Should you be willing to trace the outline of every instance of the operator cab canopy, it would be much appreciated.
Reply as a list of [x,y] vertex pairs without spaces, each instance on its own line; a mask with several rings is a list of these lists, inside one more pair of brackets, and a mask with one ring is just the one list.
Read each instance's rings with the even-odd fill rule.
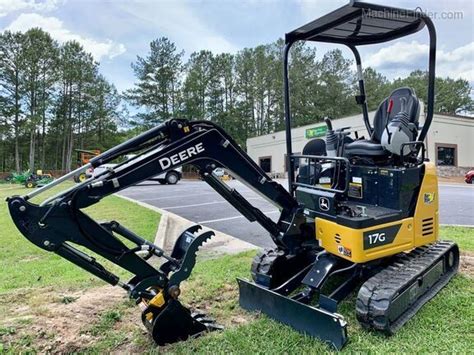
[[[352,0],[347,4],[326,15],[308,23],[286,34],[285,39],[286,45],[284,62],[286,73],[288,72],[288,51],[292,44],[298,41],[325,42],[345,45],[350,48],[355,57],[357,65],[360,95],[355,96],[357,103],[362,106],[362,111],[365,125],[369,134],[369,140],[358,141],[346,145],[344,155],[349,156],[354,155],[358,156],[381,157],[387,156],[390,152],[399,155],[402,146],[405,153],[419,149],[419,145],[406,146],[411,142],[424,141],[433,116],[434,96],[434,77],[436,45],[436,36],[433,24],[427,15],[417,10],[402,9]],[[418,136],[418,130],[419,102],[413,90],[409,88],[400,88],[396,90],[380,104],[372,126],[369,121],[361,58],[357,48],[361,45],[379,44],[397,39],[418,32],[427,25],[430,36],[429,65],[428,106],[424,127]],[[404,94],[402,98],[407,104],[402,106],[402,110],[395,110],[392,115],[387,116],[387,112],[382,112],[386,103],[392,100],[395,96],[399,99],[400,93]],[[385,127],[393,121],[398,126],[393,129],[397,132],[402,131],[395,128],[403,128],[403,134],[387,139],[382,137],[381,127]],[[289,104],[289,96],[288,75],[285,79],[285,95],[286,99],[285,112],[287,121],[291,120]],[[400,117],[405,113],[404,120]],[[395,115],[399,121],[394,121]],[[291,132],[286,135],[291,138]],[[288,156],[293,152],[287,151]],[[387,127],[387,134],[391,135]],[[287,123],[287,132],[290,127]]]
[[336,43],[353,46],[382,43],[412,34],[421,30],[426,25],[423,19],[424,15],[421,12],[395,8],[356,1],[352,0],[350,3],[293,31],[286,34],[285,39],[286,43],[294,42],[300,40],[322,42]]

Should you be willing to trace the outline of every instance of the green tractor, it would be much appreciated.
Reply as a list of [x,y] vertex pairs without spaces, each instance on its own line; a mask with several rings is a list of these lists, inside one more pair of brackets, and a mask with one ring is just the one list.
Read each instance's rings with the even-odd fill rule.
[[39,170],[35,173],[29,173],[24,182],[24,186],[27,188],[31,188],[40,187],[45,185],[53,181],[54,179],[52,175],[50,174],[43,174],[41,170]]

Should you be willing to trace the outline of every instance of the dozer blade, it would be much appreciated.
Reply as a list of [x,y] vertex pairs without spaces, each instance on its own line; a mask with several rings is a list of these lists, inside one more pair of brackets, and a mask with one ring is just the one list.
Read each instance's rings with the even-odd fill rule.
[[339,314],[333,313],[301,303],[255,284],[239,278],[237,279],[239,286],[239,302],[241,307],[250,311],[259,311],[280,322],[290,326],[299,331],[318,338],[332,345],[339,350],[344,346],[347,341],[347,336],[346,323],[343,317]]

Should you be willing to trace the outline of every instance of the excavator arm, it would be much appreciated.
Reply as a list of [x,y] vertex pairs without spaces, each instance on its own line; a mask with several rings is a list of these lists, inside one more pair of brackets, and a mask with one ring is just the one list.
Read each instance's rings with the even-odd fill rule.
[[[160,126],[154,133],[157,138],[162,137],[147,151],[96,178],[93,183],[71,193],[76,193],[75,199],[77,208],[83,208],[95,203],[101,198],[124,189],[139,182],[176,168],[184,164],[191,164],[197,167],[203,179],[237,209],[248,219],[260,223],[270,234],[277,245],[285,244],[284,238],[288,233],[288,225],[298,208],[296,200],[280,185],[265,174],[238,145],[238,144],[219,127],[209,122],[190,122],[183,120],[171,120]],[[231,171],[235,177],[246,184],[276,206],[282,211],[282,218],[278,223],[274,222],[242,197],[235,189],[231,189],[211,173],[217,167],[222,167]],[[107,162],[122,150],[134,149],[126,144],[116,152],[108,152],[102,160],[100,156],[95,160],[91,161],[92,165]],[[286,241],[289,245],[293,241]]]
[[[199,234],[200,226],[191,227],[180,235],[171,254],[167,255],[165,251],[114,221],[98,223],[82,210],[97,203],[105,197],[184,164],[191,164],[196,167],[203,179],[250,221],[256,221],[266,229],[279,248],[290,253],[295,253],[313,240],[309,234],[307,238],[300,228],[306,220],[295,199],[279,184],[266,175],[231,138],[219,127],[209,122],[190,122],[186,120],[170,120],[91,159],[88,164],[27,195],[9,197],[8,202],[11,215],[17,227],[25,237],[40,248],[57,254],[114,286],[118,285],[127,290],[131,298],[144,305],[142,320],[158,344],[172,343],[217,327],[201,315],[194,315],[179,302],[180,283],[188,278],[195,263],[197,249],[214,234],[210,232]],[[230,188],[211,172],[217,167],[227,168],[237,178],[277,206],[281,212],[280,219],[276,223],[251,204],[234,189]],[[136,153],[135,157],[125,161],[104,172],[53,196],[39,204],[31,203],[31,199],[86,169],[119,160],[129,153]],[[105,267],[94,257],[84,252],[84,248],[132,273],[134,277],[126,283]],[[165,258],[166,262],[158,269],[146,260],[153,255]],[[145,258],[138,252],[146,253]]]

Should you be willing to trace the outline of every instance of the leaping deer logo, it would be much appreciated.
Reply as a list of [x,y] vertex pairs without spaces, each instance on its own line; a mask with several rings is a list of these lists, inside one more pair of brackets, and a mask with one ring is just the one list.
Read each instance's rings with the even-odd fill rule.
[[324,197],[320,197],[319,200],[319,206],[322,211],[328,211],[330,206],[330,203],[328,198]]

